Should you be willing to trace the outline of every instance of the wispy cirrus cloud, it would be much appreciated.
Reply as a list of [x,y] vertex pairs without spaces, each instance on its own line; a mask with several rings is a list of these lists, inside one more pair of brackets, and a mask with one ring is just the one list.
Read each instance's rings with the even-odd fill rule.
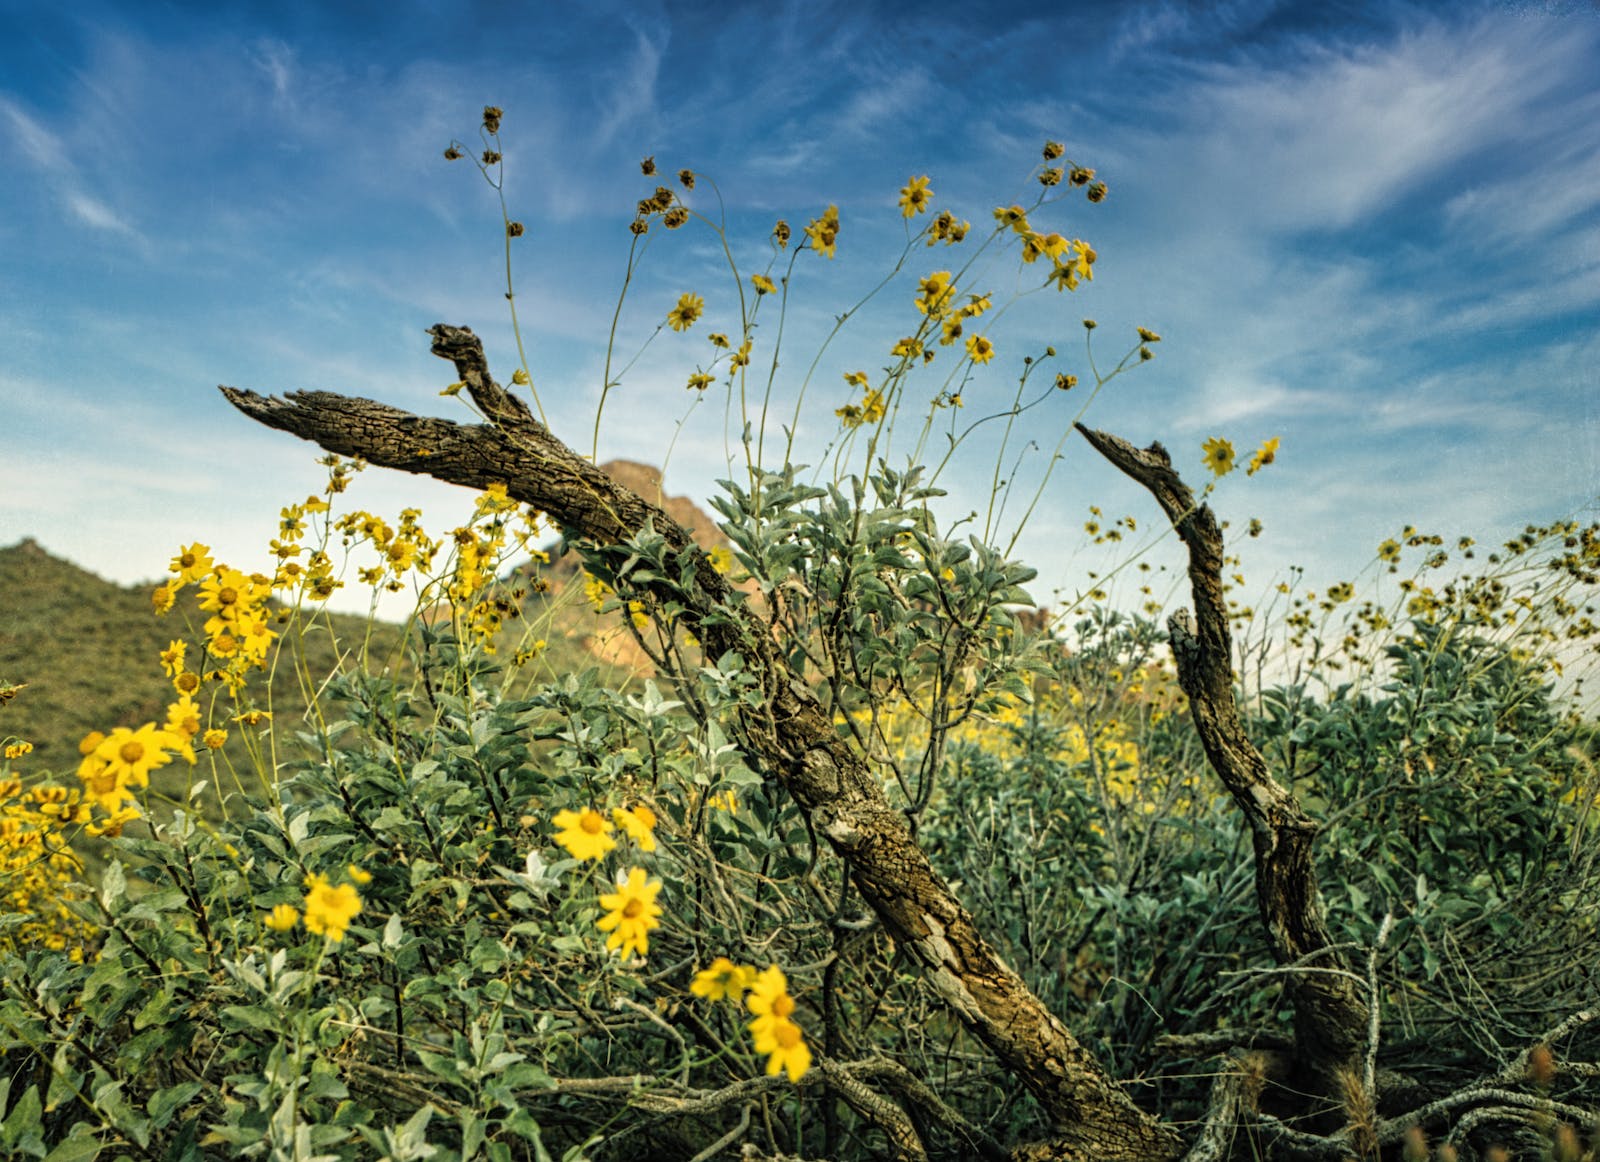
[[8,97],[0,94],[0,111],[6,131],[19,154],[26,159],[40,179],[49,188],[67,220],[93,229],[123,236],[142,247],[148,247],[148,240],[123,214],[89,191],[88,184],[72,160],[72,151],[68,143]]

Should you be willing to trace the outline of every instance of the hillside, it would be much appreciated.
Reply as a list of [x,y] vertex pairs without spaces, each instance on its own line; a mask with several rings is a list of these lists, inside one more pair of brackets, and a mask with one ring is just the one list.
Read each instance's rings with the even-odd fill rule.
[[[163,720],[174,691],[159,665],[159,653],[175,638],[199,639],[184,620],[185,603],[164,618],[154,615],[148,594],[153,585],[121,587],[49,553],[30,538],[0,550],[0,591],[7,596],[0,617],[0,681],[26,685],[0,712],[0,735],[21,737],[35,744],[30,767],[68,773],[78,764],[77,742],[90,732]],[[275,673],[270,692],[276,715],[292,721],[306,708],[289,666]],[[336,662],[332,634],[318,632],[305,635],[307,660],[311,673],[329,673]],[[371,629],[368,650],[376,656],[398,655],[401,627],[377,622]],[[329,621],[338,637],[358,644],[369,632],[365,619],[352,615],[331,615]]]
[[[88,732],[163,720],[174,692],[157,659],[173,638],[200,639],[183,620],[193,601],[181,600],[178,609],[163,618],[153,614],[148,594],[153,585],[119,586],[50,553],[29,537],[0,551],[0,684],[26,684],[16,697],[0,707],[0,738],[14,736],[35,744],[27,769],[69,774],[79,762],[77,744]],[[530,587],[518,619],[508,621],[498,640],[512,653],[526,632],[548,643],[528,676],[543,676],[593,666],[609,669],[617,680],[648,670],[648,663],[613,614],[598,616],[583,595],[578,559],[569,553],[536,570],[549,586],[541,592]],[[304,636],[308,673],[320,678],[336,668],[336,640],[348,649],[363,644],[373,666],[404,666],[403,626],[346,614],[318,615],[317,628]],[[709,547],[723,542],[712,519],[687,499],[663,495],[659,470],[629,461],[603,465],[615,478],[663,507]],[[290,666],[279,665],[272,684],[272,704],[278,723],[293,723],[306,707]]]

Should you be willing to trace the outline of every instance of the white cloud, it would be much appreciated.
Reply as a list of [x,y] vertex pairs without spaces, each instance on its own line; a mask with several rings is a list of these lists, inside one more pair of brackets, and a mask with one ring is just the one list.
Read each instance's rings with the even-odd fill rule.
[[8,98],[0,95],[0,109],[9,124],[13,140],[24,156],[39,169],[57,173],[70,170],[71,166],[60,140]]
[[1565,39],[1549,23],[1486,20],[1452,28],[1429,22],[1380,44],[1305,43],[1291,58],[1246,59],[1201,67],[1194,83],[1174,85],[1169,101],[1182,103],[1167,111],[1178,123],[1166,142],[1174,153],[1149,158],[1163,167],[1207,174],[1209,188],[1199,191],[1186,184],[1172,191],[1178,211],[1206,220],[1226,220],[1253,230],[1316,230],[1353,228],[1460,161],[1517,139],[1538,110],[1566,80],[1582,73],[1588,36]]
[[295,54],[293,49],[280,41],[269,39],[261,39],[252,46],[251,55],[252,61],[266,77],[272,88],[274,102],[284,108],[294,108],[294,99],[292,84],[295,68]]
[[69,209],[79,220],[94,228],[134,236],[138,232],[105,204],[86,194],[69,189],[63,196]]

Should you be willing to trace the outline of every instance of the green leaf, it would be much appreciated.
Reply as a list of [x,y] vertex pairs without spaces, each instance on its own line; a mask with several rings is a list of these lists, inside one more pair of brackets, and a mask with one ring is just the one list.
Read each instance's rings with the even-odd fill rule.
[[10,1113],[0,1125],[0,1141],[13,1151],[19,1152],[42,1158],[46,1152],[42,1138],[40,1122],[42,1111],[42,1103],[37,1086],[30,1086],[16,1102]]
[[151,1096],[146,1105],[147,1110],[155,1127],[159,1129],[166,1126],[176,1110],[190,1102],[203,1088],[199,1082],[185,1082],[158,1091]]
[[[46,1157],[45,1162],[80,1162],[97,1157],[103,1149],[102,1143],[86,1131],[82,1134],[76,1133],[59,1142]],[[74,1130],[81,1128],[81,1123]]]
[[108,912],[114,911],[114,905],[123,898],[126,892],[126,880],[123,866],[120,860],[114,858],[103,872],[101,878],[100,902]]

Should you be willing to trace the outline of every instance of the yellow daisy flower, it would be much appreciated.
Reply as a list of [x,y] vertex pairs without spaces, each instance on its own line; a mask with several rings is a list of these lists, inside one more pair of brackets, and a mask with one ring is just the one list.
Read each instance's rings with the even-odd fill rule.
[[619,882],[617,892],[600,896],[600,904],[608,912],[597,921],[597,927],[603,932],[610,932],[606,947],[620,950],[624,956],[635,951],[642,956],[648,954],[648,932],[659,926],[658,918],[663,911],[654,901],[662,886],[659,880],[647,880],[644,869],[630,868],[624,881]]
[[630,809],[613,809],[612,818],[644,852],[653,852],[657,847],[652,833],[658,819],[648,806],[641,804]]
[[690,991],[695,995],[713,1001],[725,999],[739,1000],[755,980],[757,973],[752,966],[736,965],[726,957],[716,957],[709,967],[699,972],[690,986]]
[[300,918],[299,912],[294,906],[284,903],[275,906],[267,916],[265,922],[268,927],[276,931],[283,932],[291,930],[298,925]]
[[899,203],[903,217],[908,219],[916,215],[927,211],[930,205],[933,191],[930,189],[928,176],[924,176],[910,178],[906,186],[901,189]]
[[558,831],[554,839],[574,858],[580,860],[599,859],[617,845],[609,833],[613,826],[598,812],[589,807],[580,813],[569,810],[558,811],[553,821]]
[[667,325],[675,331],[684,332],[704,313],[704,300],[700,296],[690,293],[683,293],[677,303],[667,316]]
[[323,875],[311,875],[306,882],[308,892],[304,899],[305,925],[309,931],[326,936],[333,943],[341,942],[351,921],[362,909],[362,902],[354,886],[349,884],[331,885]]
[[1214,437],[1205,441],[1202,447],[1204,462],[1216,477],[1220,477],[1232,471],[1235,466],[1235,450],[1230,441],[1219,437]]

